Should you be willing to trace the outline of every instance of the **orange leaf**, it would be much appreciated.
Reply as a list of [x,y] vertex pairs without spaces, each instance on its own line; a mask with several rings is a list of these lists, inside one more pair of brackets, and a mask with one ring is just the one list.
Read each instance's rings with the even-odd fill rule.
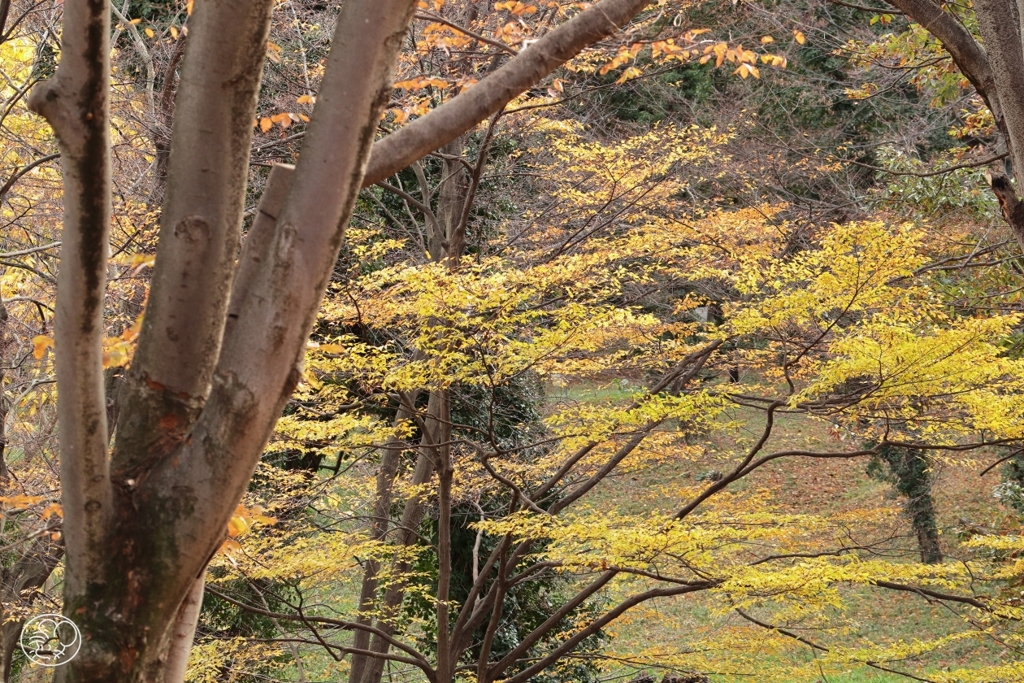
[[217,553],[228,553],[234,551],[241,550],[241,546],[238,542],[233,539],[229,538],[230,539],[225,539],[219,548]]
[[229,537],[233,538],[237,537],[249,529],[250,527],[249,523],[241,516],[236,514],[229,519],[227,530]]
[[33,345],[33,357],[38,360],[43,358],[47,348],[54,348],[55,344],[53,338],[44,335],[34,336],[32,341]]
[[268,40],[267,45],[267,58],[276,63],[281,63],[281,59],[280,55],[282,48],[276,44]]
[[6,497],[0,497],[0,503],[8,507],[12,507],[16,508],[27,507],[45,500],[45,497],[41,496],[36,496],[16,495],[18,496]]

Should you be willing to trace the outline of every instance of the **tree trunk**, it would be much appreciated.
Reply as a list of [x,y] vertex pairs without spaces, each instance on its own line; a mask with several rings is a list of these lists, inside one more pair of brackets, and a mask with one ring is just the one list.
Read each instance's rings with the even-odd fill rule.
[[[110,0],[64,0],[61,60],[55,78],[34,88],[28,104],[49,121],[58,139],[64,172],[64,221],[55,324],[60,464],[67,560],[64,589],[64,613],[79,625],[85,638],[79,656],[56,671],[55,681],[179,683],[188,635],[182,606],[224,536],[224,529],[255,468],[275,422],[298,381],[306,345],[364,175],[380,116],[389,99],[392,64],[406,34],[415,0],[347,0],[342,6],[319,95],[296,168],[278,172],[292,178],[289,189],[261,210],[262,227],[251,232],[239,257],[237,252],[252,133],[272,0],[195,2],[176,101],[158,249],[148,307],[131,369],[124,381],[112,457],[109,446],[102,360],[103,310],[110,217]],[[382,166],[405,164],[467,131],[588,44],[610,34],[648,4],[648,0],[602,0],[537,41],[502,68],[436,111],[403,128],[396,143],[380,147]],[[422,504],[410,500],[404,516],[412,530],[420,523]],[[429,480],[435,461],[425,454],[419,477]],[[389,595],[384,603],[398,605],[401,596]]]
[[[112,460],[107,459],[106,407],[101,357],[103,295],[110,216],[109,109],[109,3],[102,0],[65,0],[62,58],[55,79],[34,90],[30,105],[49,120],[59,139],[65,171],[65,220],[56,323],[61,473],[68,554],[64,610],[86,635],[80,655],[56,672],[57,681],[147,681],[171,683],[183,673],[182,657],[171,656],[175,619],[184,600],[222,539],[227,522],[254,469],[274,423],[297,380],[307,338],[357,192],[378,119],[390,89],[390,69],[411,15],[412,0],[344,4],[315,115],[290,194],[281,209],[281,220],[265,232],[273,248],[264,262],[236,284],[232,316],[225,316],[236,255],[252,127],[272,0],[239,3],[213,0],[195,4],[177,102],[166,201],[149,308],[125,392]],[[243,261],[263,247],[250,238]]]
[[[426,217],[428,254],[434,262],[447,262],[451,268],[456,266],[465,246],[464,231],[459,225],[468,199],[466,195],[468,177],[464,165],[460,160],[465,148],[465,136],[460,136],[442,147],[445,158],[442,167],[442,177],[437,189],[438,203],[433,217]],[[417,463],[413,478],[413,485],[427,484],[435,472],[440,456],[429,444],[447,444],[449,436],[442,437],[442,432],[450,434],[450,407],[447,390],[430,392]],[[394,633],[396,618],[405,594],[403,585],[393,585],[386,591],[381,605],[376,605],[377,579],[379,568],[376,562],[368,562],[364,570],[360,602],[360,623],[370,623],[365,615],[378,607],[383,615],[374,625],[389,636]],[[387,447],[382,457],[371,535],[378,540],[387,533],[395,474],[401,450]],[[415,532],[422,521],[424,513],[424,501],[417,497],[406,501],[397,537],[400,546],[414,546],[420,538]],[[383,675],[385,659],[354,654],[349,677],[350,683],[380,683]],[[356,632],[352,647],[382,654],[389,652],[390,645],[385,638],[378,636],[371,638],[369,632]],[[414,403],[409,406],[401,406],[398,418],[409,419],[414,409]],[[429,205],[431,193],[427,187],[420,187],[424,202]],[[407,563],[400,562],[393,568],[399,573],[410,571]],[[425,174],[419,173],[420,182],[425,185]],[[448,447],[443,445],[446,457]],[[441,430],[432,435],[431,430]]]

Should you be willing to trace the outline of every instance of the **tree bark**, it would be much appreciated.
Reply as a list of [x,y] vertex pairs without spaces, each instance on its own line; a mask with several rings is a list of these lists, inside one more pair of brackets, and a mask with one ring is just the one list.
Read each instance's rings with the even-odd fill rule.
[[980,0],[974,4],[979,28],[984,42],[996,89],[1009,150],[1019,187],[1024,179],[1024,51],[1022,51],[1020,18],[1014,0]]
[[240,3],[221,0],[196,4],[186,45],[172,131],[165,199],[152,283],[137,349],[123,391],[122,403],[134,408],[121,414],[113,459],[114,479],[136,479],[151,461],[173,452],[191,428],[209,392],[223,332],[225,311],[238,248],[253,127],[251,123],[259,91],[273,0],[257,0]]
[[[65,519],[63,531],[67,553],[64,592],[66,614],[88,628],[93,622],[78,610],[103,594],[108,558],[103,550],[113,511],[107,456],[107,430],[102,361],[103,311],[111,205],[110,137],[109,133],[110,3],[103,0],[65,0],[61,61],[54,78],[33,88],[28,107],[45,117],[56,134],[62,158],[64,216],[55,323],[56,363],[61,486]],[[96,641],[85,641],[76,662],[78,671],[103,671],[110,665],[113,654]]]
[[194,581],[193,585],[181,606],[174,625],[163,680],[168,681],[184,681],[191,649],[203,602],[205,582],[205,571],[204,574]]

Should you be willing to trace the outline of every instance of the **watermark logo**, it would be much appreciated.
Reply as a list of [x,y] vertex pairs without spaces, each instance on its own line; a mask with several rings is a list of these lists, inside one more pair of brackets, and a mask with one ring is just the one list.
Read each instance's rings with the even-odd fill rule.
[[32,618],[25,622],[20,639],[20,646],[25,655],[34,663],[48,667],[55,667],[66,663],[73,659],[79,652],[82,642],[81,634],[76,624],[68,618],[58,614],[43,614]]

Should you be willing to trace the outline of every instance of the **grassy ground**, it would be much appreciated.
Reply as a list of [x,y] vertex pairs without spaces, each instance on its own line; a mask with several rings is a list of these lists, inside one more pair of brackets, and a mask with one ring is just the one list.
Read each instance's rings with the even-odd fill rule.
[[[913,560],[917,545],[906,520],[897,512],[899,503],[888,484],[867,477],[865,460],[821,460],[793,458],[775,461],[734,486],[742,490],[768,490],[781,511],[832,515],[856,509],[885,507],[894,510],[888,523],[892,539],[884,548]],[[722,415],[712,430],[689,441],[702,447],[696,456],[673,457],[670,453],[654,464],[613,476],[596,491],[596,504],[641,515],[654,508],[673,509],[673,488],[689,487],[713,470],[724,472],[762,435],[765,414],[748,408],[734,408]],[[696,634],[748,624],[735,614],[716,615],[711,599],[697,595],[646,603],[609,627],[611,651],[624,658],[641,651],[677,651]],[[931,605],[913,595],[863,589],[846,591],[851,625],[846,637],[853,641],[882,643],[900,639],[928,638],[964,627],[958,615],[939,605]],[[983,526],[1005,526],[1011,519],[991,498],[991,489],[998,481],[997,473],[979,479],[980,464],[967,461],[940,465],[936,470],[935,499],[947,549],[954,547],[955,534],[966,522]],[[840,439],[829,423],[791,414],[780,414],[767,450],[798,449],[838,451],[858,446]],[[711,675],[715,683],[765,683],[758,673],[768,668],[795,671],[814,661],[811,649],[799,646],[780,654],[777,650],[758,653],[755,640],[752,657],[747,667],[730,669],[732,675]],[[627,403],[638,386],[628,381],[547,387],[546,399],[552,406],[560,402]],[[993,650],[972,642],[949,647],[929,660],[901,662],[893,666],[924,677],[946,669],[992,662]],[[821,675],[793,677],[793,682],[814,683],[893,683],[911,679],[862,666],[843,669],[823,669]],[[308,681],[343,680],[345,671],[316,648],[302,648]],[[310,595],[309,600],[350,607],[357,598],[358,584],[335,585],[324,595]],[[627,682],[638,672],[635,666],[625,665],[607,669],[601,680]],[[366,492],[356,485],[368,472],[353,472],[353,500],[340,503],[342,509],[351,505]],[[422,681],[420,672],[413,670],[394,675],[395,681]],[[281,679],[296,680],[296,672],[290,669]],[[660,681],[662,671],[650,671]],[[824,635],[813,636],[831,644]],[[651,498],[656,489],[660,498]]]
[[[917,552],[916,539],[907,519],[898,513],[899,500],[889,484],[868,477],[865,459],[835,459],[787,458],[772,462],[734,487],[772,491],[773,502],[783,511],[829,515],[865,508],[891,508],[891,540],[884,549],[913,560]],[[705,450],[698,459],[680,458],[611,479],[598,494],[608,505],[642,514],[645,508],[637,504],[652,487],[670,491],[672,482],[688,487],[711,471],[726,472],[762,433],[765,413],[747,408],[734,408],[720,418],[720,426],[699,439]],[[951,610],[913,595],[862,589],[847,592],[855,625],[847,636],[856,641],[880,643],[936,636],[964,629],[962,619]],[[971,525],[995,528],[1015,523],[1011,514],[993,501],[990,490],[999,481],[997,472],[980,478],[979,473],[994,455],[936,464],[934,496],[946,552],[956,549],[956,533]],[[658,646],[670,652],[695,630],[727,627],[733,617],[712,616],[704,599],[686,596],[663,600],[614,625],[614,650],[621,655]],[[780,414],[765,452],[794,449],[839,451],[859,448],[826,422],[799,415]],[[992,663],[997,650],[973,641],[947,647],[936,656],[891,666],[918,674]],[[581,384],[550,388],[550,401],[618,402],[627,400],[635,387],[614,382],[600,385]],[[886,683],[911,679],[866,667],[823,671],[819,683]],[[766,654],[762,664],[798,667],[814,659],[810,648],[785,655]],[[757,680],[756,667],[736,676],[712,676],[719,681]],[[612,673],[610,679],[630,673],[627,668]]]

